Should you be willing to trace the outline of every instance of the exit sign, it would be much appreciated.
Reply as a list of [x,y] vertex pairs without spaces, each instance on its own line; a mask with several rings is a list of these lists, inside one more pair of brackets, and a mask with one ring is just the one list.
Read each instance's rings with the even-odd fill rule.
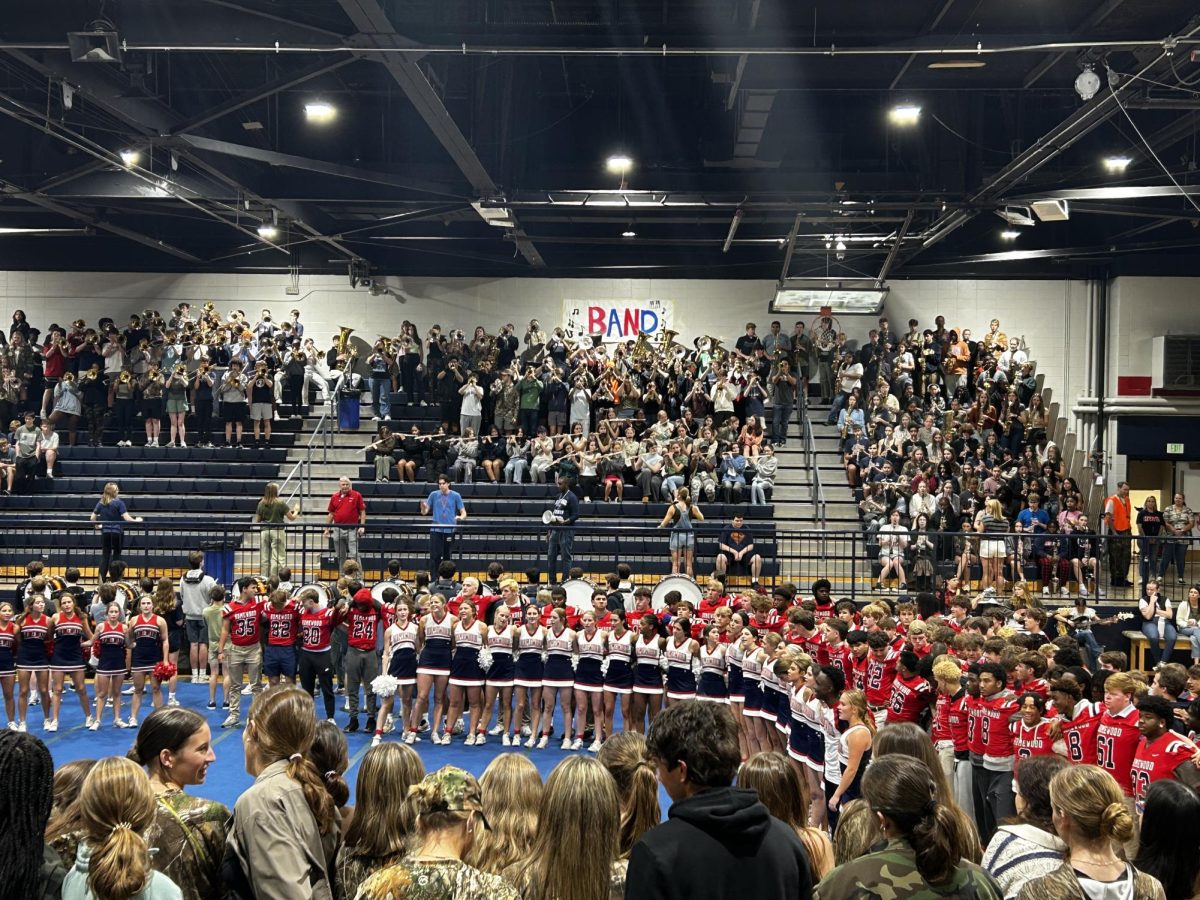
[[1184,452],[1184,443],[1166,443],[1166,453],[1173,455],[1182,455]]

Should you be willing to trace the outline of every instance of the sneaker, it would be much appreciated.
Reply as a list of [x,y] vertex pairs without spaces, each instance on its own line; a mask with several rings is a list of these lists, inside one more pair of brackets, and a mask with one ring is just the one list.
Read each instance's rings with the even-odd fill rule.
[[595,739],[588,747],[588,751],[592,753],[598,753],[602,747],[602,743],[599,739]]
[[331,717],[324,720],[330,724],[336,725],[336,719]]
[[58,732],[58,721],[55,719],[43,721],[43,730],[47,732]]
[[487,737],[484,732],[481,731],[476,734],[475,741],[475,745],[479,746],[483,745],[487,743]]
[[454,723],[451,733],[455,736],[462,734],[464,730],[463,720],[459,717]]
[[180,703],[174,694],[170,694],[166,706],[168,707],[175,708],[180,707]]
[[497,736],[504,733],[504,727],[498,723],[490,729],[487,733],[492,736]]
[[347,698],[343,703],[342,712],[349,712],[350,710],[349,700]]
[[41,702],[40,693],[37,691],[32,691],[30,695],[29,705],[34,706],[39,706]]
[[[524,748],[531,749],[535,746],[536,740],[532,735],[524,743]],[[515,742],[520,745],[519,739]]]
[[91,717],[89,717],[89,721],[90,720],[86,726],[88,730],[93,731],[98,731],[100,727],[100,723],[99,720]]
[[417,735],[416,732],[410,730],[405,733],[404,739],[404,743],[410,745],[414,744],[417,739]]
[[18,722],[15,730],[21,733],[27,733],[27,728],[26,723],[23,721]]
[[507,747],[512,745],[512,741],[509,734],[506,732],[502,734],[502,745]]
[[1088,590],[1086,585],[1080,585],[1079,588],[1079,593],[1078,591],[1080,597],[1088,597]]
[[230,714],[224,721],[222,724],[222,728],[228,728],[237,727],[240,722],[240,717],[236,714]]
[[1060,597],[1064,599],[1069,598],[1069,592],[1068,588],[1064,586],[1060,590]]
[[223,700],[221,704],[221,709],[226,710],[230,708],[228,700]]
[[440,742],[441,745],[451,745],[451,735],[443,733]]
[[548,743],[549,735],[543,734],[536,744],[537,749],[542,749],[546,748]]
[[344,729],[345,733],[353,733],[359,731],[359,722],[357,717],[352,717]]
[[53,470],[49,469],[47,471],[47,478],[50,479],[54,479],[55,477]]
[[379,746],[382,742],[383,738],[381,733],[377,732],[374,735],[371,742],[371,747]]
[[[573,743],[570,737],[564,737],[560,745],[562,750],[567,751],[574,749],[579,749],[574,747]],[[580,746],[582,743],[580,740]]]
[[15,720],[13,720],[8,723],[8,729],[13,731],[17,731],[19,730],[18,726],[18,722]]
[[241,694],[243,696],[248,696],[252,695],[253,691],[253,685],[248,684],[242,689]]
[[521,725],[520,734],[523,737],[531,737],[531,727],[527,724]]
[[1046,597],[1050,597],[1050,588],[1047,584],[1047,586],[1043,586],[1042,591],[1042,596]]
[[138,727],[138,723],[136,717],[132,716],[126,721],[126,727],[131,729],[135,729]]
[[92,729],[93,724],[96,722],[96,718],[92,715],[88,714],[86,718],[85,723],[85,728]]
[[130,696],[134,693],[134,689],[131,685],[124,688],[121,692],[123,696]]
[[468,735],[464,742],[464,746],[474,746],[476,743],[476,739],[475,735]]
[[207,704],[206,708],[210,710],[215,710],[217,707],[215,701],[211,701]]

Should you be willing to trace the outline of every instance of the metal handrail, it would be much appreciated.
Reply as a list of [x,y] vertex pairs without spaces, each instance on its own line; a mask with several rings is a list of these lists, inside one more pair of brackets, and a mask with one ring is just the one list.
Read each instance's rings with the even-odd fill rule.
[[803,453],[805,466],[810,478],[812,500],[814,508],[814,517],[823,532],[827,522],[827,504],[816,458],[815,442],[813,438],[806,391],[800,391],[800,402],[797,406],[799,423],[803,437]]
[[280,488],[281,496],[295,478],[297,482],[290,494],[286,495],[285,500],[290,506],[298,493],[306,501],[312,497],[312,459],[315,449],[315,444],[319,439],[322,456],[322,463],[328,463],[328,451],[332,446],[332,424],[334,412],[332,393],[315,427],[305,444],[305,455],[293,465]]

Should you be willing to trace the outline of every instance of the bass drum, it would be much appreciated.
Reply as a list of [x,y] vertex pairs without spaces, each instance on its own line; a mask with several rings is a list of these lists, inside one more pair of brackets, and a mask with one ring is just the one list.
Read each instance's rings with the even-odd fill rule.
[[298,602],[302,594],[307,591],[314,591],[319,597],[318,608],[325,608],[333,604],[334,599],[332,590],[325,584],[321,582],[313,582],[301,586],[295,589],[292,596]]
[[569,579],[563,582],[562,586],[567,596],[566,601],[568,606],[579,612],[592,608],[591,598],[596,589],[595,585],[589,579]]
[[704,592],[694,578],[685,574],[675,574],[663,577],[653,589],[651,597],[653,610],[657,611],[667,607],[666,595],[672,591],[679,591],[682,600],[688,601],[697,609]]
[[117,582],[113,584],[116,591],[115,600],[127,609],[132,602],[140,595],[135,585],[128,582]]
[[396,590],[400,596],[407,595],[409,588],[401,581],[384,580],[371,587],[371,592],[373,599],[380,603],[384,602],[384,593],[390,588]]

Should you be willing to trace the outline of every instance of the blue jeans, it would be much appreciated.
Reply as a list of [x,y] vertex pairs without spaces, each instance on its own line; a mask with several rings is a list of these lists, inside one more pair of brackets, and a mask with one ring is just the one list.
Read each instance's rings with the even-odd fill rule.
[[785,405],[777,404],[773,407],[772,420],[772,433],[771,440],[775,443],[782,443],[786,441],[788,425],[793,408],[791,405]]
[[382,418],[390,417],[391,404],[390,402],[391,382],[390,378],[381,378],[372,376],[369,380],[369,386],[374,414]]
[[1097,671],[1098,667],[1098,658],[1102,651],[1102,649],[1095,636],[1091,630],[1078,630],[1073,632],[1073,636],[1082,647],[1088,659],[1088,667],[1092,672]]
[[1200,628],[1177,628],[1178,635],[1188,637],[1191,644],[1191,657],[1193,661],[1200,660]]
[[1141,556],[1139,564],[1140,577],[1143,584],[1150,579],[1158,576],[1160,572],[1160,567],[1165,559],[1163,542],[1156,538],[1141,538]]
[[1187,538],[1172,538],[1165,541],[1161,551],[1161,567],[1159,573],[1160,578],[1165,578],[1169,566],[1174,563],[1176,571],[1176,578],[1181,579],[1187,578],[1185,574],[1187,552],[1191,541]]
[[[561,572],[561,576],[558,580],[559,584],[567,580],[573,557],[573,548],[574,530],[570,528],[556,527],[549,532],[547,574],[552,584],[556,575]],[[561,554],[561,571],[557,566]]]
[[1161,661],[1169,660],[1174,649],[1177,638],[1176,628],[1170,621],[1164,620],[1162,632],[1165,649],[1160,650],[1159,644],[1158,627],[1157,622],[1142,620],[1141,629],[1149,642],[1148,655],[1151,667],[1157,666]]
[[833,397],[831,408],[826,421],[826,425],[836,425],[840,411],[847,406],[848,400],[850,394],[839,392]]

